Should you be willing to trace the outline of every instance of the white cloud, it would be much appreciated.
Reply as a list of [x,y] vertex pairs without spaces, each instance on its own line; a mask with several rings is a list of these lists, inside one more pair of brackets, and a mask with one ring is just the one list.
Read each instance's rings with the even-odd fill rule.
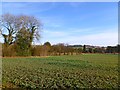
[[112,45],[116,45],[118,42],[118,33],[116,32],[103,32],[105,33],[92,34],[92,35],[78,36],[72,36],[67,39],[64,39],[64,41],[69,43],[70,44],[87,44],[98,45],[103,46]]
[[59,15],[60,16],[44,16],[46,15],[42,16],[41,14],[40,19],[42,22],[44,26],[45,27],[49,27],[56,28],[63,27],[64,23],[64,22],[63,18]]
[[[94,32],[91,34],[85,35],[87,34],[81,35],[83,34],[79,32],[79,30],[77,30],[74,32],[75,31],[71,32],[57,31],[52,31],[46,30],[45,29],[44,34],[47,35],[42,38],[43,40],[41,41],[46,41],[46,40],[51,42],[53,44],[59,43],[63,42],[61,43],[76,44],[80,44],[84,45],[82,44],[98,45],[103,46],[114,45],[118,44],[118,34],[117,29],[107,29],[109,30],[102,31],[99,33],[94,33]],[[92,29],[84,29],[84,30],[88,31]],[[73,33],[77,33],[79,34],[75,35],[77,34],[71,35]],[[81,30],[82,30],[81,28],[80,31]]]
[[72,32],[70,33],[78,33],[89,32],[94,31],[92,30],[97,31],[98,29],[98,27],[93,27],[95,28],[91,27],[93,28],[72,28],[68,29]]
[[45,30],[42,32],[46,35],[48,35],[48,37],[53,38],[55,38],[64,37],[68,35],[67,33],[60,31],[55,31]]
[[36,13],[34,14],[47,11],[54,8],[55,4],[54,2],[52,3],[48,3],[50,4],[46,7],[44,7],[45,3],[44,2],[40,3],[39,4],[39,6],[37,5],[38,3],[30,2],[28,2],[24,3],[26,2],[22,2],[16,3],[17,2],[8,3],[4,2],[6,3],[2,3],[3,10],[5,13],[8,12],[14,12],[11,10],[15,9],[17,13],[18,11],[20,14],[27,13]]

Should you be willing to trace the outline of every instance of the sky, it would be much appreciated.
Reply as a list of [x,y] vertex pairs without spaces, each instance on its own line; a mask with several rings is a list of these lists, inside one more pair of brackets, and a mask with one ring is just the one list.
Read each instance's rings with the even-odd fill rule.
[[[72,2],[3,2],[2,5],[2,14],[9,13],[16,15],[24,14],[25,15],[33,16],[40,20],[43,25],[42,28],[42,30],[40,30],[41,37],[40,41],[36,41],[36,39],[33,44],[43,44],[48,41],[52,44],[63,43],[73,45],[75,44],[80,45],[85,45],[83,44],[98,46],[109,46],[109,45],[113,46],[118,44],[118,3],[116,2],[76,2],[78,3]],[[0,39],[1,41],[2,39],[2,38]],[[1,15],[1,11],[0,13]]]

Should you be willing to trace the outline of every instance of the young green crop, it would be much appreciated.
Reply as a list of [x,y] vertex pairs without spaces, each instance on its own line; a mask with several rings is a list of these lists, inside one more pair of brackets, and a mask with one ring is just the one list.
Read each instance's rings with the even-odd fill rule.
[[43,57],[19,58],[3,58],[3,87],[9,87],[9,85],[6,85],[6,83],[11,84],[19,88],[33,89],[40,88],[38,89],[49,88],[65,89],[76,88],[76,89],[83,88],[117,88],[118,86],[118,55],[106,54],[84,54],[84,55],[64,56],[57,56]]

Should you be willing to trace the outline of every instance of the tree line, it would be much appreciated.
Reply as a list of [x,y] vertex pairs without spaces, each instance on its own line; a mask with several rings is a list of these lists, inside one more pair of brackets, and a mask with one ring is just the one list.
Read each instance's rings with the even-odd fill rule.
[[115,54],[120,53],[120,49],[119,51],[120,47],[120,45],[119,44],[115,46],[99,47],[94,46],[88,47],[87,46],[89,45],[84,45],[83,48],[83,52],[86,53],[114,53]]
[[46,42],[42,45],[32,45],[32,44],[35,39],[39,40],[40,38],[40,32],[42,27],[42,23],[36,18],[32,16],[20,15],[13,15],[8,13],[1,16],[0,25],[1,23],[0,32],[1,35],[4,39],[4,43],[2,45],[2,55],[3,57],[7,56],[11,57],[12,56],[40,56],[61,55],[71,55],[78,54],[76,55],[83,53],[119,53],[119,45],[112,47],[113,46],[103,47],[93,47],[86,45],[73,45],[73,46],[62,43],[57,44],[55,45],[51,45],[50,42]]
[[[16,48],[16,44],[12,44],[7,47],[8,48],[4,47],[4,44],[1,45],[3,45],[2,52],[3,57],[8,56],[10,57],[15,56],[53,56],[68,55],[78,55],[84,53],[101,53],[103,54],[108,53],[112,53],[114,54],[119,53],[120,50],[118,50],[119,45],[115,46],[102,47],[96,48],[97,47],[90,48],[86,47],[86,45],[81,46],[83,47],[75,47],[62,43],[57,44],[55,45],[51,45],[50,42],[46,42],[42,45],[33,45],[30,47],[30,51],[29,48],[25,47],[27,48],[25,50]],[[24,51],[21,51],[22,50]]]

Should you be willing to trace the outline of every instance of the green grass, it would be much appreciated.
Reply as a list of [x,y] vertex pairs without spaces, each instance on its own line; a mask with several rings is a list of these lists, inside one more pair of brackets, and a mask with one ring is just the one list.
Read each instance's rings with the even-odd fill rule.
[[118,86],[118,55],[106,54],[82,54],[84,55],[64,56],[55,56],[35,58],[36,57],[28,58],[3,58],[3,64],[2,62],[3,68],[3,87],[7,87],[7,84],[5,83],[11,83],[11,84],[16,86],[17,87],[26,88],[30,89],[29,88],[35,89],[36,88],[57,88],[61,89],[76,88],[94,88],[92,87],[99,88],[117,88]]

